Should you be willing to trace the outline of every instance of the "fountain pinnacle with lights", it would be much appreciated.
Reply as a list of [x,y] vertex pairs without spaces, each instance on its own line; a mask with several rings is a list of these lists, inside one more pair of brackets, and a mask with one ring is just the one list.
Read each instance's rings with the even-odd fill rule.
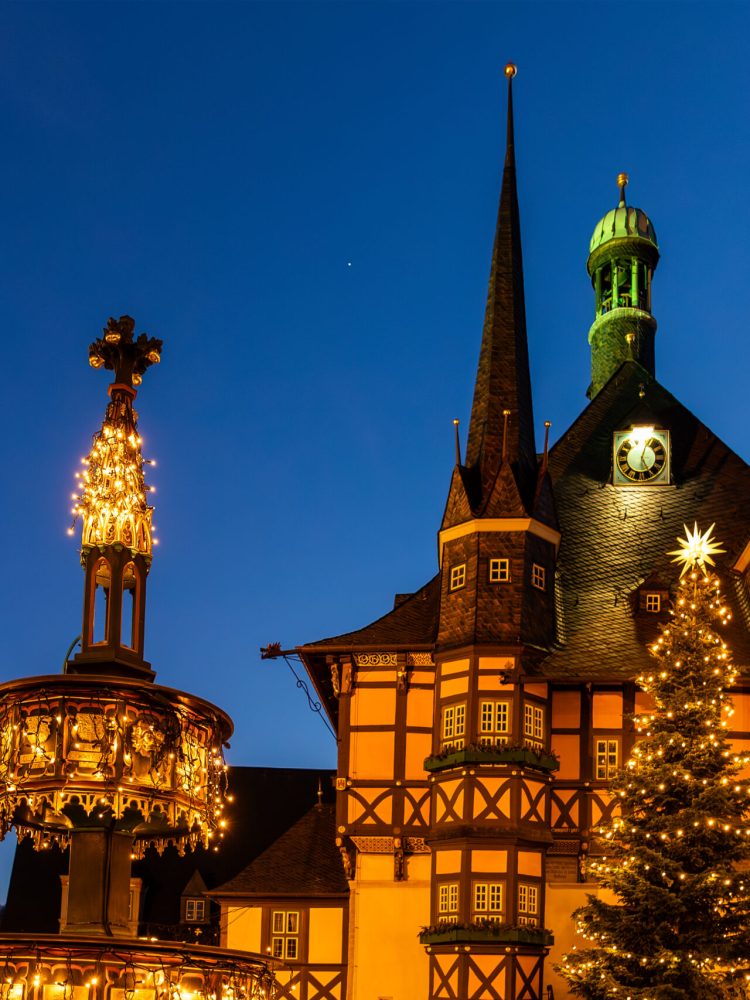
[[65,664],[63,674],[10,681],[0,686],[0,837],[15,826],[19,839],[31,837],[37,849],[70,846],[69,885],[64,935],[128,936],[131,860],[152,846],[161,851],[168,845],[210,848],[221,837],[227,771],[222,750],[233,729],[228,715],[200,698],[154,684],[154,672],[144,658],[146,583],[152,557],[152,517],[134,401],[145,370],[160,360],[162,342],[142,334],[134,339],[134,321],[126,316],[110,322],[88,351],[91,366],[114,371],[105,417],[79,474],[74,513],[82,522],[81,560],[85,575],[81,651]]

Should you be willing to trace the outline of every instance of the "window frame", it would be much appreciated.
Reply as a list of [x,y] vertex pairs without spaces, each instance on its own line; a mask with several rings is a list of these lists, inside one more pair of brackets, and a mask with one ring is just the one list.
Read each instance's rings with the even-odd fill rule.
[[517,919],[519,925],[540,926],[540,909],[541,899],[540,884],[522,881],[518,883],[517,892]]
[[460,881],[446,881],[437,882],[436,905],[436,922],[451,923],[456,924],[458,920],[460,901]]
[[185,899],[185,923],[205,923],[207,919],[207,913],[206,900],[198,897],[190,897]]
[[[440,746],[441,750],[466,747],[466,701],[443,705],[441,711]],[[450,732],[447,731],[450,718]]]
[[[508,698],[488,698],[480,697],[479,703],[478,726],[478,740],[480,745],[489,747],[496,746],[506,742],[511,733],[512,711],[512,701]],[[491,724],[489,728],[485,728],[486,717],[485,706],[491,706],[491,720],[487,718]],[[501,715],[504,726],[500,727]]]
[[466,562],[450,566],[449,587],[449,591],[454,592],[463,588],[466,584]]
[[525,741],[541,747],[545,746],[546,736],[545,728],[546,720],[545,707],[528,700],[523,702],[523,737]]
[[[471,897],[472,907],[472,920],[484,920],[490,923],[504,923],[506,908],[506,888],[504,880],[480,878],[472,881],[472,893]],[[499,896],[499,905],[492,906],[493,889],[496,896]],[[480,904],[478,897],[480,890],[483,890],[484,902]]]
[[[489,558],[488,581],[492,584],[511,583],[511,571],[510,558]],[[497,575],[492,574],[497,570]]]
[[[593,761],[594,781],[610,781],[620,769],[621,749],[621,737],[608,735],[593,735]],[[610,758],[611,752],[614,747],[614,764]],[[603,753],[603,759],[600,767],[600,753]],[[600,751],[600,744],[606,745]]]
[[[644,610],[648,613],[656,614],[661,612],[662,608],[662,594],[655,592],[645,592]],[[654,602],[656,606],[648,606]]]
[[531,585],[536,589],[545,592],[547,588],[547,574],[546,567],[539,563],[533,562],[531,572]]
[[[269,954],[272,959],[287,962],[297,962],[302,960],[302,910],[276,910],[271,908],[269,912]],[[283,930],[276,928],[276,916],[282,917],[281,924]],[[289,918],[295,918],[291,928]],[[277,942],[281,946],[277,952]]]

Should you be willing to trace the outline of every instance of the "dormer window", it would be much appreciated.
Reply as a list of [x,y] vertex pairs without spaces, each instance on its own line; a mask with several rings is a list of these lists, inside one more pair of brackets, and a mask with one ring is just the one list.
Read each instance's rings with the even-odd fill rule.
[[463,563],[450,568],[450,590],[454,591],[464,587],[466,580],[466,564]]
[[206,900],[199,898],[187,898],[185,901],[185,923],[202,923],[206,921]]
[[[208,925],[211,921],[211,915],[210,902],[204,894],[206,890],[206,885],[199,871],[195,870],[181,894],[180,905],[180,923],[191,925]],[[192,930],[199,935],[203,934],[203,929],[199,927]]]
[[662,596],[658,593],[645,593],[645,611],[652,613],[659,613],[662,608]]
[[669,587],[653,572],[646,578],[634,592],[632,596],[633,611],[641,616],[648,615],[661,615],[668,609],[670,598]]

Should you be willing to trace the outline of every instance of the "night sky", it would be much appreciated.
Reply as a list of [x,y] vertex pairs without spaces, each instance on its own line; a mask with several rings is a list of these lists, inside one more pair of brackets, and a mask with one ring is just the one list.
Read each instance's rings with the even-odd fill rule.
[[658,378],[738,453],[750,457],[747,404],[750,247],[749,6],[690,3],[212,3],[149,3],[7,3],[0,8],[0,175],[3,192],[3,535],[2,678],[57,672],[80,623],[83,578],[74,541],[66,534],[74,472],[103,416],[109,373],[88,368],[87,347],[111,315],[131,314],[138,328],[164,340],[163,363],[147,372],[137,403],[154,485],[159,544],[149,582],[146,652],[162,683],[208,697],[231,713],[237,728],[228,760],[239,765],[334,766],[336,746],[282,662],[261,662],[258,647],[277,640],[286,648],[362,626],[391,609],[394,593],[414,591],[436,572],[436,536],[453,466],[453,417],[468,423],[501,175],[505,127],[505,61],[519,64],[513,92],[537,447],[547,418],[556,439],[586,405],[593,296],[584,265],[594,224],[617,201],[616,174],[629,171],[628,199],[651,215],[662,252],[653,290]]

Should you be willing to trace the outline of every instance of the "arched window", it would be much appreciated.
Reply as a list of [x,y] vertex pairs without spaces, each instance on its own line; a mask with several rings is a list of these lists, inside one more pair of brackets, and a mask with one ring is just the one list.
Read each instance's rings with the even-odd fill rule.
[[91,643],[106,643],[109,638],[109,603],[111,580],[111,568],[107,559],[101,557],[96,565],[92,582],[94,589],[92,604]]
[[134,649],[138,649],[138,614],[140,583],[140,578],[138,569],[134,562],[130,562],[123,568],[122,587],[122,600],[121,633],[120,641],[121,645]]

